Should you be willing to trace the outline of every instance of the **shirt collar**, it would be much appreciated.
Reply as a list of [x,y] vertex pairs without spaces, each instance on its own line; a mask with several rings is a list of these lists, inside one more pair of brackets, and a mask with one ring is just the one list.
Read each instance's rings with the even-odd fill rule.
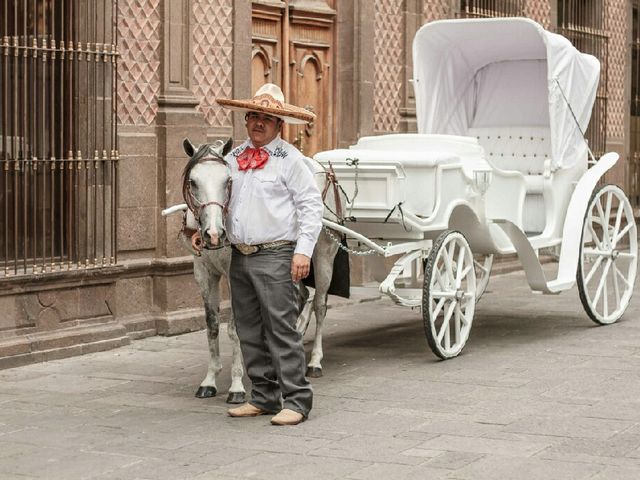
[[[282,140],[279,134],[277,137],[268,144],[262,147],[263,148],[271,155],[273,154],[277,147],[281,144]],[[247,139],[247,144],[249,148],[255,148],[253,144],[250,139]]]

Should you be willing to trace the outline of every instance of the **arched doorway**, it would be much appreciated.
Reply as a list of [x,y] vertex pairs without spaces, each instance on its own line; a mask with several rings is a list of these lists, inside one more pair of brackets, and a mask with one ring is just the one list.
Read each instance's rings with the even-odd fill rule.
[[332,119],[334,110],[335,77],[333,68],[335,51],[335,0],[289,0],[275,1],[253,3],[252,16],[252,89],[254,93],[263,83],[272,82],[281,86],[288,102],[304,107],[316,113],[317,119],[313,124],[302,126],[287,126],[283,136],[309,156],[335,146],[335,123]]

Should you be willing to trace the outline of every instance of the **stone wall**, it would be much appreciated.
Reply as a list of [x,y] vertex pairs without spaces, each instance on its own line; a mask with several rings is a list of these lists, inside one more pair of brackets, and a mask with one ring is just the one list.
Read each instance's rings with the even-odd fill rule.
[[[238,140],[245,135],[242,118],[216,106],[215,97],[246,97],[251,95],[251,2],[244,0],[119,0],[119,49],[121,53],[118,80],[119,107],[118,265],[110,267],[0,279],[0,368],[116,347],[146,335],[173,334],[203,327],[202,302],[193,278],[191,258],[175,239],[180,226],[180,216],[162,218],[159,210],[181,201],[181,172],[186,160],[180,143],[185,136],[197,143],[228,135]],[[348,146],[364,135],[415,130],[415,111],[411,86],[411,41],[421,23],[456,16],[456,0],[339,0],[337,5],[336,40],[339,50],[336,67],[338,146]],[[629,3],[625,0],[605,1],[609,37],[607,137],[610,149],[628,154]],[[554,26],[555,18],[549,0],[528,0],[526,14],[546,27]],[[361,259],[353,259],[353,285],[372,281],[371,267]],[[626,167],[624,160],[612,174],[613,180],[623,184]]]

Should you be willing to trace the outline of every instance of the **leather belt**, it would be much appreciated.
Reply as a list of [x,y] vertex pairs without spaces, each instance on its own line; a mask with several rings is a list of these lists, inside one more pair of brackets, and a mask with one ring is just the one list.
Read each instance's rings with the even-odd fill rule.
[[243,244],[245,243],[236,244],[232,244],[232,248],[244,255],[251,255],[256,253],[262,250],[275,249],[280,248],[285,246],[294,245],[294,242],[286,240],[282,240],[280,241],[276,241],[253,245]]

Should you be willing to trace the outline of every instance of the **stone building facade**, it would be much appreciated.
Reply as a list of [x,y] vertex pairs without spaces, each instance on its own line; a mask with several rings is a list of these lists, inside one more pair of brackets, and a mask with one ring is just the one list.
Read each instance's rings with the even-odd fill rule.
[[[558,29],[558,0],[298,0],[98,0],[95,18],[116,28],[117,36],[100,38],[99,29],[87,27],[88,40],[79,53],[89,54],[93,42],[95,62],[117,56],[108,44],[117,45],[118,63],[111,84],[106,75],[90,77],[106,90],[112,87],[118,102],[111,102],[87,81],[87,94],[93,93],[98,110],[113,105],[113,123],[87,120],[87,130],[109,129],[114,135],[116,175],[96,175],[85,183],[95,197],[93,208],[103,199],[114,198],[97,209],[113,229],[101,236],[115,244],[107,260],[66,262],[64,247],[47,261],[44,247],[42,267],[19,269],[18,247],[9,252],[10,232],[18,214],[3,214],[0,195],[0,242],[0,318],[0,368],[113,348],[145,336],[178,334],[204,327],[202,302],[192,276],[192,259],[176,240],[182,219],[160,216],[162,208],[181,202],[181,173],[186,161],[181,142],[186,136],[196,144],[227,136],[239,142],[244,136],[243,119],[216,106],[215,97],[247,98],[266,80],[281,84],[290,102],[314,108],[320,117],[319,126],[286,130],[286,137],[308,152],[351,145],[363,135],[416,131],[415,105],[411,84],[411,43],[416,30],[427,21],[464,16],[499,14],[498,5],[516,5],[519,15],[526,15],[550,29]],[[589,0],[602,6],[605,17],[601,33],[606,39],[606,123],[606,149],[621,152],[623,160],[610,177],[628,187],[632,182],[630,127],[632,12],[635,3],[628,0]],[[50,13],[50,34],[58,31],[73,42],[72,27],[57,24],[55,18],[70,18],[62,12]],[[353,284],[368,280],[367,264],[353,261]],[[0,58],[16,51],[12,35],[5,32],[0,44]],[[69,105],[78,104],[78,115],[82,115],[82,81],[77,82],[81,93],[70,93]],[[5,146],[4,166],[17,164]],[[18,126],[13,135],[4,134],[5,142],[18,142]],[[51,227],[58,219],[52,206],[44,213],[51,216]],[[0,135],[9,130],[10,121],[0,124]],[[51,107],[51,128],[56,127],[55,107]],[[78,48],[72,45],[65,53],[68,60],[72,49],[78,59]],[[74,13],[75,0],[67,0],[69,14]],[[60,146],[60,165],[69,160]],[[50,232],[53,253],[57,236]],[[55,49],[51,43],[45,49],[51,56]],[[58,43],[57,60],[64,54]],[[15,105],[3,102],[5,111]],[[82,217],[83,209],[70,211]],[[65,189],[63,180],[54,188]],[[52,92],[51,105],[58,105]]]

